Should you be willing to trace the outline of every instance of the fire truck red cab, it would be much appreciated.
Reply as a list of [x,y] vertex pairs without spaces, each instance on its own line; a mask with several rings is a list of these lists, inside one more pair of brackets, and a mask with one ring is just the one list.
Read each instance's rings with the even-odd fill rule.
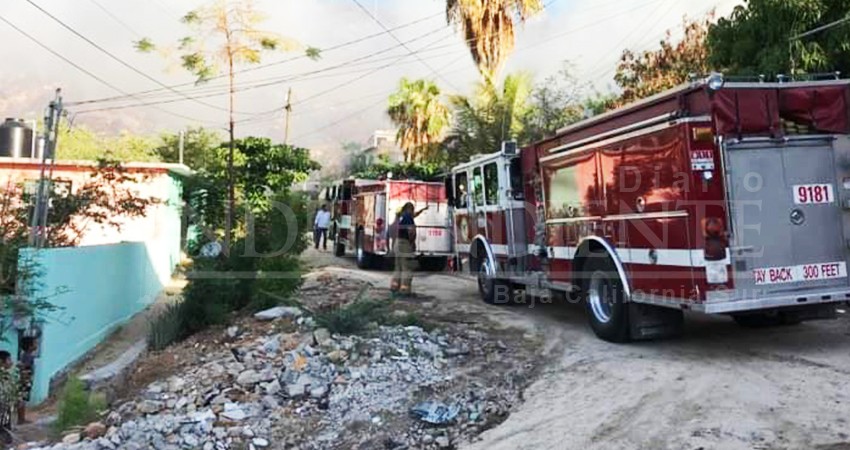
[[489,302],[513,301],[515,288],[531,293],[574,294],[585,302],[590,324],[599,337],[616,342],[665,336],[681,331],[683,309],[730,315],[744,325],[788,324],[810,319],[834,317],[834,303],[850,300],[847,266],[850,243],[850,120],[848,116],[850,85],[845,81],[731,83],[716,74],[706,81],[691,83],[558,131],[555,136],[516,152],[509,147],[452,169],[455,203],[456,249],[460,260],[477,276],[482,297]]
[[344,256],[346,246],[353,236],[351,232],[351,219],[354,208],[354,195],[359,187],[376,183],[372,180],[356,179],[351,178],[337,181],[325,188],[323,197],[331,213],[332,223],[328,238],[334,242],[334,254],[337,256]]

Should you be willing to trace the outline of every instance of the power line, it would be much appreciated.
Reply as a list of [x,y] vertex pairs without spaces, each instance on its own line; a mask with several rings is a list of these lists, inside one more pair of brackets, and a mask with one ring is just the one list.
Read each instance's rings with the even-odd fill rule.
[[114,14],[104,6],[97,0],[88,0],[93,4],[99,9],[114,20],[114,21],[133,34],[137,37],[141,38],[142,34],[140,33],[131,26]]
[[[0,20],[42,48],[73,67],[95,80],[108,87],[120,93],[127,94],[127,92],[118,87],[72,61],[63,55],[44,44],[36,38],[14,24],[4,17],[0,15]],[[192,117],[186,116],[157,107],[156,109],[179,118],[195,121],[198,119]]]
[[[637,7],[608,16],[584,26],[564,31],[554,36],[532,44],[518,48],[517,51],[535,47],[544,43],[594,26],[629,13],[662,0],[653,0]],[[378,105],[386,100],[381,98],[380,101],[371,104],[340,119],[295,137],[294,140],[302,138],[319,132],[337,125]],[[548,6],[558,0],[551,0],[544,8]],[[613,4],[618,2],[610,2]],[[471,39],[466,41],[468,43]],[[455,61],[450,64],[454,64]]]
[[417,54],[414,52],[401,40],[374,15],[361,4],[359,0],[352,0],[361,10],[375,22],[390,36],[404,48],[408,53],[412,55],[435,75],[444,81],[454,90],[458,91],[457,87],[444,77]]
[[[336,65],[328,68],[320,69],[296,75],[280,78],[276,78],[268,82],[262,82],[236,89],[235,92],[242,92],[263,87],[268,87],[294,81],[301,81],[318,78],[318,77],[311,78],[306,75],[319,74],[340,68],[344,68],[348,66],[353,62],[368,58],[374,55],[393,49],[389,48],[363,57],[359,57]],[[153,100],[138,104],[111,106],[80,111],[79,114],[97,111],[104,111],[125,109],[140,106],[145,106],[172,103],[182,100],[178,99],[168,99],[164,100]],[[380,66],[366,69],[368,73],[354,79],[359,79],[386,68],[390,66],[397,65],[402,58],[394,57],[380,59],[382,60],[391,60],[390,64],[384,64]],[[271,110],[255,113],[250,117],[236,121],[240,123],[254,120],[255,116],[260,116],[279,111],[280,107]],[[429,36],[443,29],[443,28],[430,31],[407,42],[414,42]],[[203,98],[224,95],[220,92],[203,95],[195,95],[195,98]],[[323,94],[344,86],[348,83],[344,83],[326,91]],[[316,96],[312,96],[298,102],[300,104]],[[334,74],[331,76],[338,76],[347,75],[348,73]],[[368,61],[370,64],[379,60]],[[448,39],[445,37],[436,42]]]
[[[307,58],[307,55],[298,55],[273,62],[244,68],[233,72],[236,74],[240,74],[269,68],[302,59]],[[385,31],[380,32],[368,35],[321,49],[321,53],[328,52],[351,46],[388,33]],[[135,95],[143,95],[161,92],[170,88],[176,88],[190,86],[195,86],[196,82],[187,82],[150,90],[136,92]],[[426,21],[443,14],[444,13],[437,13],[391,28],[392,31],[403,29]],[[120,100],[123,97],[113,97],[104,98],[81,101],[70,103],[76,105]],[[207,81],[217,80],[228,76],[225,74],[210,77]],[[397,45],[376,53],[383,53],[399,47]]]
[[[338,69],[395,59],[397,57],[393,56],[377,59],[370,59],[376,56],[391,51],[399,46],[393,46],[328,67],[313,70],[297,74],[280,77],[275,77],[238,84],[234,92],[241,92],[259,88],[272,86],[292,81],[310,79],[309,75],[318,75]],[[412,43],[427,37],[445,28],[445,26],[425,33],[408,41],[408,43]],[[190,91],[191,93],[214,92],[217,87],[200,87],[199,89]],[[218,96],[227,94],[227,92],[218,92],[207,95],[196,95],[195,98],[201,98]],[[77,102],[73,105],[83,105],[97,103],[105,103],[106,100]],[[120,107],[100,108],[101,109],[122,109],[128,107],[132,107],[132,105],[118,106]],[[113,101],[124,101],[125,97],[112,97]],[[174,102],[174,100],[166,100],[161,103],[169,103]],[[431,51],[435,48],[422,49],[422,51]],[[151,100],[159,96],[154,95],[150,97]],[[146,94],[139,94],[135,97],[143,96]],[[446,37],[440,40],[448,39],[450,37]]]
[[61,26],[120,64],[147,79],[177,94],[182,96],[186,99],[211,108],[227,112],[231,112],[227,109],[204,102],[186,95],[166,85],[160,81],[128,63],[107,50],[62,21],[40,6],[32,0],[24,0],[28,3],[46,15]]

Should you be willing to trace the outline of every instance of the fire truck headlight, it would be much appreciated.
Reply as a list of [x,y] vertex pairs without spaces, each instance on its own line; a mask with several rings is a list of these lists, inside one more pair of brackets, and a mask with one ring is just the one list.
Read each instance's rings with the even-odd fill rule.
[[725,80],[722,74],[718,73],[712,73],[708,78],[707,83],[708,87],[712,92],[716,92],[723,88],[724,84],[725,84]]

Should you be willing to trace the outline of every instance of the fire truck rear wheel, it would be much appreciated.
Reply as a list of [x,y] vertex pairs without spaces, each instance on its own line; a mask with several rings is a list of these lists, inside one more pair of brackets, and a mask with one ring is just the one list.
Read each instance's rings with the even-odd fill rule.
[[620,343],[629,341],[629,330],[628,309],[621,280],[613,263],[607,255],[597,254],[592,254],[582,268],[582,272],[585,274],[582,283],[582,291],[591,328],[598,337],[606,341]]

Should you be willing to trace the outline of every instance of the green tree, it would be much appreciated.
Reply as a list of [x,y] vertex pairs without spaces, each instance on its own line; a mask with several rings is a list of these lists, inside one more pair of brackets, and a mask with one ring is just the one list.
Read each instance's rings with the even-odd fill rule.
[[515,22],[523,22],[544,8],[541,0],[447,0],[446,5],[447,21],[460,29],[474,61],[483,77],[490,80],[494,78],[514,47],[515,35]]
[[531,77],[524,72],[506,76],[501,87],[495,85],[488,79],[479,82],[473,97],[457,96],[451,97],[455,119],[452,134],[445,144],[449,164],[465,161],[472,155],[496,152],[501,148],[501,142],[518,138],[524,134],[524,119],[529,110],[529,100],[532,90]]
[[617,103],[623,105],[655,94],[687,82],[691,75],[706,76],[710,71],[706,41],[709,29],[715,15],[711,13],[704,18],[695,20],[683,19],[683,37],[676,42],[669,30],[664,39],[660,41],[659,48],[638,53],[628,50],[623,51],[614,78],[622,93]]
[[[184,143],[183,162],[189,167],[195,170],[210,170],[216,167],[222,167],[226,164],[222,157],[220,149],[222,142],[221,135],[217,132],[200,127],[187,129],[184,134]],[[165,133],[160,136],[160,144],[155,148],[155,152],[162,161],[173,163],[179,162],[180,135],[176,133]]]
[[105,158],[125,162],[147,162],[158,161],[159,157],[154,150],[155,144],[154,140],[148,137],[136,135],[125,131],[116,136],[109,137],[101,135],[86,127],[81,125],[70,127],[63,124],[60,129],[56,152],[58,159],[67,160],[96,160]]
[[789,41],[792,37],[845,18],[850,10],[850,0],[748,0],[745,4],[737,6],[729,17],[720,19],[709,31],[707,41],[711,65],[720,68],[725,72],[737,75],[766,75],[836,72],[850,73],[850,24],[844,23],[799,39]]
[[[206,82],[221,72],[225,73],[228,81],[229,141],[229,150],[227,161],[228,206],[225,223],[225,248],[230,246],[235,205],[235,184],[233,171],[235,147],[235,121],[234,117],[236,69],[241,66],[261,63],[262,52],[276,50],[292,50],[301,47],[296,41],[282,38],[276,34],[258,29],[259,24],[266,18],[255,9],[253,0],[215,0],[205,6],[187,13],[181,20],[191,29],[191,34],[180,39],[178,48],[183,67],[196,76],[198,83]],[[139,51],[148,52],[156,48],[150,39],[145,38],[135,43]]]
[[237,182],[244,198],[253,209],[266,209],[268,205],[268,198],[275,193],[287,192],[292,184],[307,180],[311,172],[321,169],[321,165],[310,158],[309,150],[285,144],[274,144],[267,138],[248,137],[236,141],[236,148],[241,157],[242,164],[238,169]]
[[398,144],[404,151],[406,161],[421,161],[427,159],[441,140],[445,129],[449,126],[451,118],[450,110],[440,99],[441,93],[439,88],[433,82],[421,79],[413,80],[402,78],[397,91],[390,96],[387,113],[398,129],[396,140]]

